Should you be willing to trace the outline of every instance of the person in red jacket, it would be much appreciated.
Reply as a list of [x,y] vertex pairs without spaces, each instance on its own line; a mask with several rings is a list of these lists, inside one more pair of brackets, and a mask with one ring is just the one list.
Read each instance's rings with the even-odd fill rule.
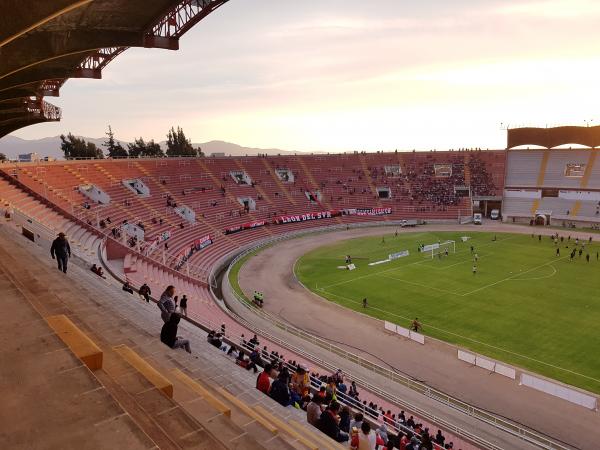
[[256,388],[260,391],[267,395],[269,394],[270,386],[271,383],[270,378],[270,373],[273,367],[269,364],[267,364],[262,372],[258,375],[257,379]]

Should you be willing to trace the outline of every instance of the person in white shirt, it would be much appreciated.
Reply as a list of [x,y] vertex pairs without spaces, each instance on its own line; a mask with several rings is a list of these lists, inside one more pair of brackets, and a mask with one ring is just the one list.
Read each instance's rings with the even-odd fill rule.
[[357,450],[376,450],[376,437],[375,433],[371,431],[371,427],[369,423],[363,420],[359,434],[358,432],[359,440]]

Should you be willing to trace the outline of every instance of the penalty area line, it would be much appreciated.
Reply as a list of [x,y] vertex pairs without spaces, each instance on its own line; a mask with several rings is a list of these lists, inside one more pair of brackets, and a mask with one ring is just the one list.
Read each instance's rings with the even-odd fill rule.
[[516,274],[497,281],[468,292],[460,295],[465,296],[470,295],[501,283],[507,281],[513,280],[517,277],[528,273],[543,267],[554,264],[555,262],[563,260],[569,257],[565,256],[557,260],[553,260],[538,266],[529,269],[524,272],[520,272]]
[[386,275],[381,275],[381,277],[409,284],[423,288],[438,291],[442,293],[461,296],[461,294],[459,293],[454,292],[438,288],[431,286],[429,286],[414,282],[406,280],[400,279]]

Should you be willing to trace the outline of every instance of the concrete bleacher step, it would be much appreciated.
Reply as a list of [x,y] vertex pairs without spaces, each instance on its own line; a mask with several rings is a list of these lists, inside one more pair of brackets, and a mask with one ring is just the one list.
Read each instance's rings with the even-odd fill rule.
[[173,385],[169,380],[147,362],[133,350],[126,345],[120,345],[113,348],[113,350],[133,367],[145,378],[157,388],[170,398],[173,398]]
[[[83,330],[93,330],[90,336],[104,352],[103,369],[96,372],[98,379],[152,441],[161,448],[208,448],[271,449],[308,448],[297,437],[273,423],[265,427],[256,417],[256,405],[287,421],[291,416],[298,420],[305,420],[299,411],[281,407],[254,388],[255,375],[236,366],[232,359],[205,343],[205,337],[194,335],[194,352],[200,359],[192,358],[183,351],[174,351],[161,344],[158,338],[160,323],[154,305],[148,305],[136,296],[123,293],[119,287],[93,275],[90,271],[73,265],[66,277],[55,269],[47,270],[55,263],[23,252],[17,247],[10,253],[29,269],[23,273],[14,263],[14,270],[25,277],[26,289],[31,295],[40,297],[40,304],[50,314],[80,315],[80,319],[72,318],[75,324],[84,323]],[[118,353],[112,347],[123,343],[171,382],[174,399],[170,399]],[[201,395],[201,391],[192,389],[175,376],[172,370],[178,368],[185,373],[194,373],[192,379],[201,380],[198,384],[204,387],[206,395]],[[230,410],[231,419],[210,402],[208,393]],[[182,333],[187,336],[192,330],[184,324]],[[33,276],[27,278],[28,273],[41,274],[42,282]],[[166,398],[174,411],[164,408]],[[247,407],[240,407],[235,400],[242,400]],[[223,395],[219,389],[230,394],[227,399]],[[77,283],[73,284],[71,278],[77,278]],[[149,320],[147,312],[153,313]],[[322,448],[332,448],[323,444]],[[186,441],[191,435],[194,439]]]
[[82,360],[87,367],[92,371],[102,369],[103,353],[101,349],[65,315],[56,315],[45,318],[48,324],[78,358]]

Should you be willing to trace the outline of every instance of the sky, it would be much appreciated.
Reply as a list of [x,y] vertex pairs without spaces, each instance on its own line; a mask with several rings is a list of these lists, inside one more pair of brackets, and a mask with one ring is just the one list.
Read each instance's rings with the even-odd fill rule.
[[82,136],[101,137],[110,123],[118,139],[129,140],[139,136],[162,141],[171,125],[180,125],[193,142],[222,140],[252,147],[310,151],[445,149],[469,147],[498,148],[506,147],[506,126],[600,125],[600,63],[599,40],[600,0],[261,0],[231,0],[182,37],[179,51],[152,49],[130,49],[104,69],[102,80],[71,80],[61,89],[61,97],[47,100],[63,108],[62,122],[31,126],[13,134],[28,140],[70,132]]

